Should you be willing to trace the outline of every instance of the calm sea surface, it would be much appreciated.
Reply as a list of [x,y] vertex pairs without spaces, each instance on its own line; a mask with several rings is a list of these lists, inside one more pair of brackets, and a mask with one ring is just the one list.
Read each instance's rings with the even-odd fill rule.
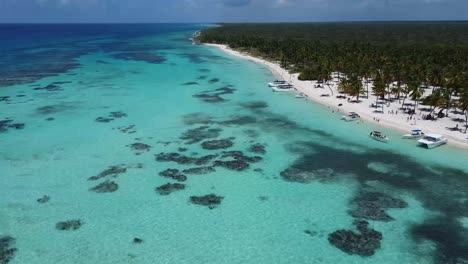
[[273,78],[269,71],[256,64],[226,55],[216,49],[194,45],[187,39],[204,26],[149,24],[145,25],[0,25],[0,264],[85,263],[363,263],[468,263],[468,151],[445,146],[432,150],[417,147],[415,141],[402,140],[397,132],[383,129],[392,140],[385,144],[367,138],[372,125],[358,122],[347,123],[340,120],[341,114],[286,93],[273,93],[265,84]]

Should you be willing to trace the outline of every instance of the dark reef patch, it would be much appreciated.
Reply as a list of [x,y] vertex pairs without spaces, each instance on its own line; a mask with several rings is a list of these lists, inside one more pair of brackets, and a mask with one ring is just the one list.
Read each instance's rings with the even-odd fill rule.
[[48,115],[57,113],[69,110],[76,108],[75,107],[69,104],[63,103],[64,104],[60,104],[44,106],[36,108],[36,113],[40,114],[41,115]]
[[131,60],[136,61],[143,61],[149,63],[155,64],[159,64],[164,63],[167,59],[163,56],[158,55],[148,52],[123,52],[125,53],[120,53],[112,54],[112,57],[116,59],[126,60],[131,61]]
[[385,194],[377,192],[362,192],[353,200],[350,212],[351,215],[356,218],[360,218],[377,221],[390,221],[395,220],[385,212],[390,208],[405,208],[409,205],[405,201],[391,197]]
[[32,89],[35,90],[42,90],[50,92],[61,91],[63,91],[63,88],[56,84],[49,84],[49,85],[42,87],[36,87]]
[[179,191],[185,189],[185,185],[180,183],[167,183],[156,188],[155,191],[159,193],[160,195],[165,196],[171,194],[172,192]]
[[56,227],[57,230],[65,231],[69,231],[78,230],[81,226],[82,225],[81,220],[67,220],[69,221],[58,222],[55,227]]
[[217,124],[227,126],[234,125],[238,126],[251,124],[255,124],[257,121],[257,119],[253,117],[249,116],[237,116],[226,120],[217,122]]
[[251,102],[241,103],[241,106],[245,108],[253,110],[258,109],[267,108],[268,106],[269,105],[265,102],[261,101],[253,101]]
[[10,101],[10,96],[0,96],[0,102],[10,102],[11,100]]
[[136,133],[135,125],[131,125],[127,126],[117,127],[118,130],[123,133],[128,134],[132,134]]
[[138,244],[140,244],[144,242],[143,239],[136,237],[133,239],[133,243]]
[[220,81],[218,78],[213,78],[208,81],[211,85],[212,84],[216,83]]
[[111,166],[107,169],[98,174],[98,175],[88,178],[88,180],[96,180],[107,177],[109,176],[114,178],[121,174],[126,173],[127,171],[127,167],[123,165],[118,165],[114,166]]
[[304,170],[294,167],[290,167],[280,173],[284,180],[291,182],[308,183],[309,183],[315,180],[319,180],[321,181],[328,180],[333,178],[333,170],[329,168],[325,168],[313,170]]
[[108,123],[114,120],[113,118],[103,117],[98,117],[94,120],[97,122],[102,123]]
[[204,80],[209,77],[205,75],[204,75],[202,76],[197,77],[197,80]]
[[221,158],[234,158],[232,159],[237,160],[244,161],[250,163],[255,163],[261,161],[263,158],[259,156],[247,156],[241,151],[223,151],[221,154]]
[[231,87],[233,86],[226,86],[213,90],[203,91],[203,92],[196,94],[193,95],[193,97],[198,98],[205,102],[212,103],[217,103],[222,102],[227,100],[220,95],[232,94],[237,90]]
[[180,182],[183,182],[187,180],[187,177],[183,174],[177,169],[167,169],[159,173],[159,175],[163,177],[170,178]]
[[49,202],[50,198],[49,196],[45,195],[44,196],[36,200],[37,202],[43,204]]
[[224,139],[216,140],[206,141],[201,144],[202,148],[208,150],[213,150],[224,149],[232,147],[234,143],[232,140],[234,138],[227,138],[229,139]]
[[206,206],[210,209],[213,209],[220,205],[222,200],[224,199],[224,197],[215,195],[216,194],[208,194],[210,195],[200,196],[192,196],[190,197],[190,201],[194,204],[199,205]]
[[18,249],[13,247],[16,241],[15,238],[8,236],[0,236],[0,264],[6,264],[10,262],[13,258],[17,250]]
[[223,167],[230,170],[238,171],[242,171],[247,169],[250,167],[249,163],[246,162],[242,160],[234,160],[224,161],[216,160],[213,164],[214,166],[218,166]]
[[349,230],[338,230],[328,235],[328,239],[329,243],[333,245],[347,254],[354,255],[354,254],[366,257],[374,255],[376,250],[380,249],[381,245],[381,241],[383,237],[381,233],[373,229],[368,229],[368,222],[360,220],[354,223],[359,233]]
[[468,230],[462,226],[462,224],[456,219],[442,216],[433,218],[423,223],[416,224],[411,228],[410,232],[413,238],[416,242],[431,241],[435,244],[437,250],[433,257],[436,264],[455,263],[468,263]]
[[91,191],[98,193],[109,193],[117,191],[119,187],[118,184],[113,181],[106,181],[99,184],[94,187],[89,189]]
[[217,171],[211,166],[205,166],[203,167],[196,167],[183,170],[182,173],[192,175],[201,175],[211,173]]
[[217,157],[219,155],[207,155],[199,157],[190,157],[182,155],[178,153],[160,153],[155,155],[156,161],[163,162],[175,162],[179,164],[186,165],[194,164],[199,165],[204,165],[206,164]]
[[258,143],[254,144],[249,147],[249,151],[253,153],[265,155],[263,154],[266,154],[266,146],[262,144]]
[[151,147],[150,145],[143,143],[137,142],[127,146],[137,155],[140,155],[146,152],[150,151]]
[[48,117],[50,118],[47,118],[44,120],[49,121],[53,121],[56,119],[52,117]]
[[116,118],[121,118],[129,116],[125,113],[121,111],[116,111],[114,112],[110,112],[109,117]]
[[3,119],[5,120],[0,120],[0,133],[2,133],[7,132],[10,128],[18,130],[24,129],[25,125],[26,124],[20,123],[13,123],[14,120],[10,119]]
[[185,144],[192,144],[200,142],[207,139],[218,138],[222,130],[218,128],[210,128],[207,126],[203,126],[194,129],[190,129],[183,133],[180,137],[180,139],[185,140]]
[[206,73],[212,71],[209,69],[198,69],[199,72]]
[[187,86],[199,85],[199,83],[197,82],[185,82],[187,83],[183,83],[182,85]]

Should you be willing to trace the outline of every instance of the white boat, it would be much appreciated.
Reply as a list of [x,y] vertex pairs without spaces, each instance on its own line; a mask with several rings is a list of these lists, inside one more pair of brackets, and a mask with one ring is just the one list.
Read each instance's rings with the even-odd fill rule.
[[278,92],[284,92],[293,91],[295,90],[293,85],[287,84],[282,84],[280,85],[271,87],[273,91]]
[[413,139],[422,138],[424,136],[424,132],[422,130],[418,129],[413,129],[410,134],[407,134],[403,135],[403,138],[406,139]]
[[426,134],[422,139],[418,140],[418,142],[419,144],[428,148],[431,149],[436,147],[447,143],[448,141],[448,139],[438,134]]
[[301,93],[296,95],[295,94],[295,98],[304,98],[307,96],[305,94]]
[[388,142],[389,138],[385,135],[378,131],[372,131],[369,136],[374,139],[381,142]]
[[285,85],[289,84],[285,81],[280,80],[276,80],[267,84],[269,85],[267,86],[272,87],[276,87],[280,85]]
[[360,118],[359,114],[358,114],[355,112],[350,112],[349,114],[342,116],[342,119],[348,121],[352,121],[359,120]]

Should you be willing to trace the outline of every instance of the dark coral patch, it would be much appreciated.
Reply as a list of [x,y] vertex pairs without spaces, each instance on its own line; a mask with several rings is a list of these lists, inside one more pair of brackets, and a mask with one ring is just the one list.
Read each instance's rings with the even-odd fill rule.
[[6,264],[10,262],[13,258],[18,248],[14,248],[13,245],[14,244],[16,240],[12,237],[8,236],[0,236],[0,264]]
[[177,181],[182,182],[187,180],[187,177],[183,174],[177,169],[167,169],[159,173],[160,176],[173,179]]
[[206,141],[201,144],[201,145],[203,149],[210,150],[224,149],[232,147],[234,143],[233,142],[230,137],[229,139],[225,139]]
[[133,239],[133,243],[138,244],[140,244],[144,242],[143,239],[136,237]]
[[126,60],[142,61],[155,64],[159,64],[163,63],[167,60],[164,56],[156,55],[152,53],[148,52],[127,52],[123,53],[116,53],[111,56],[117,59]]
[[222,161],[216,160],[213,164],[214,166],[218,166],[223,167],[230,170],[238,171],[242,171],[247,169],[250,167],[249,163],[246,162],[242,160],[238,160]]
[[26,124],[20,123],[11,123],[15,120],[10,119],[6,119],[4,120],[0,120],[0,133],[6,132],[10,129],[14,129],[19,130],[24,129],[25,125]]
[[187,83],[183,83],[182,85],[187,86],[197,85],[200,83],[196,82],[185,82]]
[[193,95],[193,97],[198,98],[205,102],[213,103],[217,103],[222,102],[226,100],[220,95],[232,94],[237,90],[235,89],[230,86],[226,86],[213,90],[206,91]]
[[282,176],[284,180],[292,182],[307,183],[309,183],[315,180],[319,180],[321,181],[328,180],[332,179],[334,175],[333,170],[329,168],[321,169],[309,170],[305,170],[294,167],[290,167],[283,171],[282,171],[280,175]]
[[109,117],[116,118],[121,118],[129,116],[125,113],[121,111],[116,111],[114,112],[110,112]]
[[118,184],[112,181],[106,181],[104,182],[99,184],[94,187],[89,189],[91,191],[93,191],[97,193],[109,193],[117,191],[119,187]]
[[44,196],[36,200],[37,202],[43,204],[49,202],[50,198],[49,196],[45,195]]
[[69,221],[58,222],[55,227],[56,227],[56,229],[63,231],[69,231],[78,230],[81,226],[82,225],[81,220],[67,220]]
[[213,78],[209,80],[209,83],[212,84],[216,83],[220,81],[218,78]]
[[156,155],[155,154],[156,160],[156,161],[165,162],[175,162],[179,164],[188,165],[193,164],[200,165],[204,165],[206,164],[217,157],[217,155],[207,155],[199,157],[190,157],[182,155],[178,153],[160,153]]
[[245,108],[254,110],[257,109],[267,108],[268,106],[269,105],[265,102],[261,101],[254,101],[252,102],[242,103],[241,106]]
[[44,115],[48,115],[57,113],[62,112],[68,110],[70,110],[74,108],[72,105],[66,104],[59,104],[55,105],[50,105],[37,108],[36,111],[39,114]]
[[254,144],[249,147],[249,151],[254,153],[261,154],[265,154],[266,152],[266,146],[262,144],[258,143],[256,144]]
[[330,234],[328,238],[329,243],[346,253],[352,255],[354,254],[367,257],[374,255],[376,250],[380,249],[381,245],[381,241],[383,237],[381,233],[373,229],[369,229],[367,221],[356,221],[355,224],[359,232],[359,233],[349,230],[338,230]]
[[188,130],[181,135],[180,139],[187,141],[184,143],[188,144],[192,144],[200,142],[207,139],[217,138],[220,134],[222,130],[218,128],[210,128],[207,126],[204,126]]
[[127,167],[126,167],[122,165],[119,165],[115,166],[111,166],[107,169],[98,174],[98,175],[88,178],[88,180],[96,180],[110,176],[112,177],[116,177],[119,175],[127,172]]
[[165,196],[171,194],[172,192],[179,191],[185,189],[185,185],[180,183],[167,183],[156,188],[155,191],[159,193],[160,195]]
[[63,88],[56,84],[49,84],[49,85],[42,87],[37,87],[32,89],[37,90],[43,90],[51,92],[54,91],[62,91],[63,89]]
[[206,73],[212,71],[209,69],[198,69],[199,73],[200,72]]
[[151,147],[150,145],[143,143],[138,142],[130,145],[129,146],[134,152],[136,155],[140,155],[141,154],[150,151]]
[[194,204],[205,206],[206,206],[210,209],[213,209],[220,205],[222,200],[224,199],[224,197],[215,195],[216,194],[208,194],[210,195],[200,196],[192,196],[190,197],[190,201]]
[[376,192],[363,192],[357,197],[353,200],[351,207],[350,213],[353,217],[358,218],[362,218],[370,220],[379,221],[390,221],[395,220],[387,214],[386,210],[390,208],[405,208],[409,205],[406,202],[400,199],[394,198],[382,193]]
[[197,167],[183,170],[182,173],[188,174],[190,175],[192,174],[199,175],[211,173],[217,171],[211,166],[205,166],[203,167]]

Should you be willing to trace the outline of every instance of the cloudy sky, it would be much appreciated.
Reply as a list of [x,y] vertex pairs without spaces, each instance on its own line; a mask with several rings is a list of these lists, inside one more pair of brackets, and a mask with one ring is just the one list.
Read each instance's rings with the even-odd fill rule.
[[468,20],[468,0],[0,0],[0,23],[5,22],[260,22],[283,21],[287,22],[296,21],[348,21],[371,20]]

